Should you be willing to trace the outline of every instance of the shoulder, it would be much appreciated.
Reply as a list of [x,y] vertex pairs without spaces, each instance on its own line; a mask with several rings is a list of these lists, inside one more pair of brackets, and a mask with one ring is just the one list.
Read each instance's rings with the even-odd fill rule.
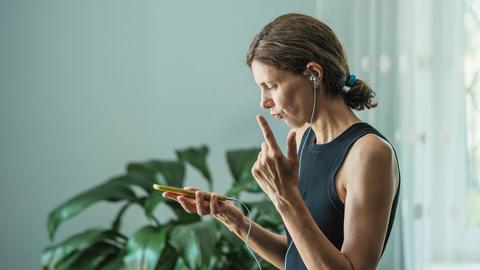
[[394,151],[391,145],[387,141],[375,134],[370,133],[363,136],[354,143],[350,151],[353,156],[359,158],[364,161],[375,160],[384,160],[386,161],[394,159]]
[[355,187],[363,186],[364,187],[385,189],[386,188],[393,191],[396,185],[398,172],[397,170],[395,153],[391,145],[385,140],[375,134],[367,134],[356,141],[351,148],[347,156],[344,168],[348,176],[346,185],[348,190],[348,186]]
[[345,219],[344,241],[342,247],[342,253],[349,258],[352,263],[366,269],[373,269],[381,256],[382,251],[392,218],[391,213],[396,190],[398,176],[394,150],[388,142],[374,134],[367,134],[356,141],[350,149],[344,164],[348,174],[344,179],[346,180]]

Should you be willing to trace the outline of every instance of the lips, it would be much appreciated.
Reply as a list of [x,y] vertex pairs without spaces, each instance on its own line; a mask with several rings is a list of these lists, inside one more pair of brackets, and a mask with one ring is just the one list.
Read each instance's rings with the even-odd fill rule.
[[283,118],[281,114],[271,114],[277,119],[282,119]]

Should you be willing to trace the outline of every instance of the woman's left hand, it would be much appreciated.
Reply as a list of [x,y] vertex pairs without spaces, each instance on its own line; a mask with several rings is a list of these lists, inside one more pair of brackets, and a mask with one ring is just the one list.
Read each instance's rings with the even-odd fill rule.
[[284,156],[276,141],[273,133],[264,117],[258,114],[257,120],[262,130],[264,136],[265,142],[262,143],[262,147],[257,159],[252,168],[252,174],[262,189],[277,207],[280,200],[286,200],[289,194],[296,190],[298,191],[298,157],[296,147],[295,131],[290,131],[287,137],[288,155]]

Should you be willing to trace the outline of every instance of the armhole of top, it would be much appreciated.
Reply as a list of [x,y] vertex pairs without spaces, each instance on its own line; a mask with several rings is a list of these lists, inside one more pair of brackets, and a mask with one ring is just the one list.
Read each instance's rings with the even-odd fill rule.
[[300,155],[300,151],[302,146],[307,138],[306,137],[307,132],[308,134],[308,129],[310,128],[308,124],[308,123],[303,126],[297,129],[296,130],[297,134],[300,130],[301,133],[302,131],[300,143],[297,142],[297,155]]
[[329,175],[328,188],[328,194],[330,201],[334,207],[340,214],[344,214],[344,210],[345,206],[344,204],[340,199],[336,189],[335,180],[338,171],[343,164],[350,150],[355,143],[360,139],[365,136],[369,134],[373,134],[385,140],[390,144],[379,132],[373,129],[366,129],[350,140],[349,143],[344,146],[338,153],[331,171]]

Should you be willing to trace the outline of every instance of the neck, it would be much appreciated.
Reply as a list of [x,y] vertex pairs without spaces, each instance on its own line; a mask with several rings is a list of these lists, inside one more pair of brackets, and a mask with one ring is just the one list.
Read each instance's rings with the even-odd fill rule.
[[317,106],[312,125],[311,125],[316,137],[316,144],[323,144],[331,141],[352,125],[361,121],[345,103],[342,97],[336,97],[327,99],[323,98],[324,103],[317,99]]

